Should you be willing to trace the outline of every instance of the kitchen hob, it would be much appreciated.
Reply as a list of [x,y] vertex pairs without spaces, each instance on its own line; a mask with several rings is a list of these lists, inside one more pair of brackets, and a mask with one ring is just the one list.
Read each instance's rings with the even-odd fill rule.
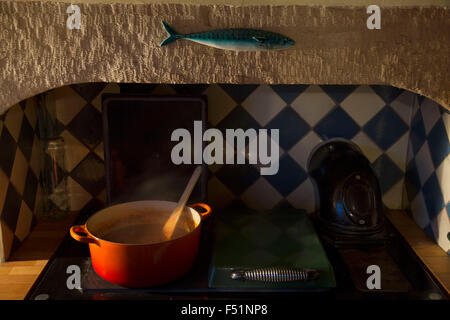
[[[220,222],[215,218],[207,220],[203,227],[200,247],[196,262],[189,274],[169,284],[160,287],[137,289],[126,288],[107,282],[97,275],[92,266],[88,246],[80,243],[67,236],[28,294],[26,299],[39,300],[86,299],[90,300],[101,299],[248,299],[286,299],[300,297],[330,299],[442,299],[448,298],[414,254],[405,241],[391,225],[387,225],[390,235],[390,240],[384,248],[366,250],[344,249],[335,249],[324,243],[325,252],[332,267],[336,282],[334,288],[314,288],[302,287],[298,288],[274,287],[265,290],[246,288],[209,288],[210,278],[216,247],[214,242]],[[367,290],[366,280],[370,276],[366,272],[367,265],[379,265],[382,271],[381,290]],[[84,217],[78,217],[78,223],[86,221]],[[79,274],[79,289],[75,279]]]

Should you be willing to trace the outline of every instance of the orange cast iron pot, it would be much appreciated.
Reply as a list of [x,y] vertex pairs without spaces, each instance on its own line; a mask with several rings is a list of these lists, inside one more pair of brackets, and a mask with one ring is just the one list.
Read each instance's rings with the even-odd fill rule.
[[[88,219],[85,225],[71,226],[70,235],[77,241],[89,244],[92,263],[94,270],[104,279],[112,283],[127,287],[147,287],[161,285],[177,279],[187,273],[193,265],[198,251],[201,221],[211,213],[211,209],[208,205],[201,203],[194,204],[187,207],[185,214],[190,214],[194,223],[189,231],[176,235],[170,240],[148,243],[141,243],[113,242],[102,239],[102,235],[106,235],[109,231],[129,225],[149,225],[154,232],[159,232],[178,203],[163,201],[135,201],[112,206],[97,212]],[[200,213],[195,208],[203,208],[206,212]]]

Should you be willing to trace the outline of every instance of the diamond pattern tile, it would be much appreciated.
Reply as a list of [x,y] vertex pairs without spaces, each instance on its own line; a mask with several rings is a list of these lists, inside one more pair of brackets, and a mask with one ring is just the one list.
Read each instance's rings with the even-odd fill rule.
[[90,102],[108,85],[105,83],[86,83],[82,84],[75,84],[70,86],[73,90],[77,92],[82,98],[88,102]]
[[450,152],[450,141],[448,136],[442,119],[439,119],[430,132],[427,139],[430,149],[431,155],[433,162],[434,166],[437,168],[445,158]]
[[11,183],[13,184],[17,192],[18,192],[22,197],[25,186],[26,179],[28,168],[28,164],[26,159],[20,149],[17,149],[14,158],[14,162],[10,178]]
[[425,99],[421,105],[421,110],[425,131],[426,135],[428,135],[436,123],[441,117],[440,106],[436,103],[433,101],[429,99]]
[[75,90],[68,86],[59,88],[52,90],[52,96],[47,99],[54,99],[56,115],[57,120],[61,122],[64,125],[68,125],[73,118],[83,109],[87,102],[84,98],[78,94]]
[[450,174],[450,156],[447,156],[447,157],[436,170],[436,175],[439,181],[440,188],[442,192],[444,199],[445,204],[450,202],[450,178],[449,180]]
[[1,215],[2,209],[4,206],[5,200],[9,185],[9,180],[7,176],[5,174],[1,168],[0,171],[0,217]]
[[423,192],[424,198],[426,201],[426,205],[428,213],[430,220],[434,219],[444,206],[444,203],[441,189],[440,188],[438,180],[434,172],[428,179],[424,185],[422,190]]
[[310,178],[308,178],[303,182],[293,191],[286,197],[287,200],[294,208],[303,209],[310,213],[314,212],[316,210],[315,193],[314,186]]
[[95,148],[102,140],[102,120],[100,112],[96,108],[89,104],[88,104],[76,115],[67,127],[70,133],[83,143],[90,148]]
[[284,196],[286,196],[290,193],[306,179],[307,175],[305,171],[286,153],[280,160],[279,165],[279,172],[275,175],[265,176],[266,179],[271,183],[274,188]]
[[68,130],[64,130],[61,135],[63,138],[66,146],[65,159],[66,170],[71,171],[89,154],[89,149],[81,142],[74,137]]
[[373,140],[384,150],[386,150],[394,144],[408,129],[408,127],[398,115],[389,107],[389,106],[384,108],[371,119],[363,128],[367,135]]
[[[245,203],[247,207],[257,210],[268,210],[274,208],[278,202],[280,202],[283,198],[281,194],[273,187],[267,181],[264,177],[260,177],[242,194],[241,199]],[[266,195],[262,198],[261,195]]]
[[404,181],[405,180],[401,179],[385,193],[384,193],[382,197],[382,201],[385,206],[390,209],[402,209],[402,203],[398,200],[402,198],[403,191]]
[[67,182],[67,187],[69,195],[69,204],[70,210],[74,211],[78,211],[83,209],[93,197],[92,195],[73,179],[70,177],[68,177]]
[[405,171],[406,162],[407,150],[408,146],[409,136],[408,132],[407,132],[399,139],[387,150],[386,149],[386,153],[395,164],[403,171]]
[[20,211],[21,203],[21,195],[17,192],[12,184],[9,184],[6,196],[5,201],[1,214],[0,219],[4,221],[10,230],[15,230],[17,225],[17,219]]
[[[270,158],[271,163],[267,163],[268,159],[263,163],[259,157],[258,155],[257,159],[257,163],[252,165],[260,172],[264,169],[262,168],[267,168],[272,167],[273,170],[276,166],[278,166],[277,162],[279,162],[277,160],[281,158],[285,152],[282,147],[279,146],[276,140],[273,132],[269,131],[268,130],[267,145],[266,149],[268,153],[267,157],[272,157],[271,152],[272,149],[276,153],[278,149],[278,159],[272,160],[274,159]],[[247,152],[246,156],[248,160],[250,156],[250,151],[247,149],[249,149],[247,144],[246,152]],[[266,175],[270,173],[264,173]]]
[[280,112],[268,123],[266,127],[268,129],[279,129],[279,143],[282,148],[286,150],[290,149],[294,144],[301,140],[304,136],[310,129],[309,125],[289,106],[285,108]]
[[383,154],[375,161],[372,165],[374,169],[377,174],[379,181],[381,190],[383,194],[385,193],[393,186],[403,177],[403,173],[387,155]]
[[433,173],[434,169],[433,164],[431,157],[431,156],[427,142],[425,142],[415,157],[416,167],[421,168],[418,172],[422,187],[427,180],[428,180],[429,176]]
[[14,238],[15,238],[14,234],[5,222],[1,219],[0,220],[0,229],[2,230],[2,234],[3,240],[2,238],[3,246],[3,255],[4,256],[0,257],[0,262],[6,261],[8,257],[9,257],[14,246]]
[[239,104],[243,102],[254,90],[258,88],[258,85],[244,85],[224,84],[219,85],[231,96],[231,98]]
[[242,193],[258,179],[260,175],[259,171],[251,165],[223,165],[217,172],[215,176],[232,192],[236,195],[238,195]]
[[358,145],[362,151],[363,153],[368,159],[372,164],[383,152],[377,145],[377,144],[372,141],[363,131],[360,131],[357,135],[352,138],[352,141]]
[[26,100],[26,103],[24,111],[24,112],[30,125],[32,126],[33,130],[36,128],[37,122],[37,112],[38,104],[37,106],[38,100],[36,96]]
[[229,113],[216,127],[221,130],[225,137],[225,129],[237,129],[242,128],[244,131],[250,128],[257,130],[261,127],[256,120],[242,107],[238,106]]
[[35,135],[33,143],[31,156],[30,161],[30,169],[34,172],[36,176],[39,176],[40,156],[41,149],[40,142],[40,141],[37,135]]
[[446,111],[442,111],[442,118],[447,134],[448,137],[450,137],[450,113]]
[[270,87],[288,104],[292,103],[298,96],[308,88],[308,85],[271,85]]
[[38,182],[39,184],[38,178],[37,178],[32,170],[28,170],[25,184],[25,188],[23,194],[23,199],[28,206],[29,208],[33,208],[34,210],[35,205],[36,195],[38,187]]
[[409,201],[410,201],[415,198],[418,192],[420,191],[421,187],[421,183],[418,171],[415,163],[414,160],[407,166],[407,169],[405,173],[405,185]]
[[120,93],[120,88],[118,84],[114,83],[110,83],[106,85],[100,93],[98,93],[96,97],[92,100],[91,104],[100,112],[102,111],[102,96],[103,94],[112,93]]
[[18,145],[20,149],[24,155],[27,160],[28,161],[29,161],[31,156],[34,137],[35,133],[33,128],[26,117],[24,117],[22,121],[21,131],[19,137],[18,141]]
[[274,90],[269,86],[265,85],[261,85],[250,94],[241,104],[261,126],[264,126],[276,116],[286,105],[286,104]]
[[0,157],[0,167],[8,177],[10,176],[12,169],[14,161],[14,157],[16,153],[17,146],[16,142],[12,136],[7,128],[3,128],[0,138],[0,144],[1,148]]
[[17,227],[15,230],[15,236],[20,240],[18,241],[23,241],[29,233],[30,231],[33,218],[33,214],[32,212],[25,202],[22,202],[19,214],[17,221]]
[[94,151],[98,157],[99,156],[104,162],[104,145],[102,141],[95,149]]
[[236,102],[218,85],[210,85],[203,93],[207,95],[208,101],[208,119],[211,124],[215,126],[228,114],[237,106]]
[[171,87],[179,94],[200,94],[209,86],[206,84],[171,84]]
[[5,117],[4,122],[5,127],[8,128],[9,132],[16,142],[19,140],[19,137],[22,124],[22,118],[24,117],[24,113],[22,109],[19,104],[17,104],[13,106],[8,111]]
[[291,103],[292,108],[297,111],[302,118],[311,126],[315,125],[335,106],[335,102],[318,86],[312,85],[314,86],[310,86]]
[[309,131],[309,133],[296,143],[289,151],[289,155],[307,172],[307,161],[310,153],[314,147],[318,144],[322,142],[322,139],[313,131]]
[[410,139],[412,147],[413,154],[417,154],[417,153],[422,146],[426,139],[425,129],[424,126],[422,117],[422,113],[418,110],[413,116],[411,122],[411,128]]
[[92,195],[96,195],[105,188],[105,170],[103,161],[97,156],[93,153],[89,153],[78,165],[70,174],[70,176]]
[[208,203],[214,203],[215,207],[220,209],[225,208],[231,204],[235,197],[235,196],[217,177],[213,176],[208,182],[208,191],[207,195],[208,197]]
[[405,91],[402,89],[396,88],[392,86],[372,85],[371,88],[383,99],[385,103],[389,104],[390,103],[394,100],[401,94]]
[[315,132],[323,139],[325,140],[333,138],[338,137],[349,139],[353,138],[359,130],[359,126],[342,108],[338,107],[332,111],[314,127]]
[[362,126],[368,122],[377,113],[385,106],[385,102],[368,86],[360,86],[351,93],[345,100],[341,102],[341,106],[352,118],[360,126]]
[[407,91],[403,91],[395,100],[390,103],[390,105],[392,108],[408,126],[411,124],[411,119],[412,109],[411,107],[414,103],[416,96],[414,93]]
[[349,85],[321,85],[320,87],[337,103],[335,104],[340,104],[346,98],[357,88],[357,86]]

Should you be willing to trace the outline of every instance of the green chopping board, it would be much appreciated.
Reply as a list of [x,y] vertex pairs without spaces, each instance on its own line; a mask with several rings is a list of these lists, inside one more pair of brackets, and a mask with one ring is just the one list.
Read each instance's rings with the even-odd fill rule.
[[[298,290],[330,289],[336,286],[333,270],[307,213],[303,210],[291,209],[278,209],[260,212],[247,209],[235,209],[216,212],[216,239],[214,247],[212,265],[210,271],[209,288],[237,290],[238,289],[251,290],[281,289]],[[305,282],[299,281],[272,283],[268,282],[232,280],[230,276],[233,269],[248,269],[274,266],[285,268],[307,268],[319,270],[321,276],[317,279]]]

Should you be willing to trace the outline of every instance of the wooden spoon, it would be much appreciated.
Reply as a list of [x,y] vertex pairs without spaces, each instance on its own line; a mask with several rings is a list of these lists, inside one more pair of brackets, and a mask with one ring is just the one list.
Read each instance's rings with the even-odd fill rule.
[[[192,217],[190,215],[184,214],[186,204],[201,174],[202,169],[199,165],[194,171],[184,191],[175,208],[166,222],[163,227],[163,233],[167,240],[170,240],[172,237],[180,218],[188,220],[192,220]],[[188,225],[192,225],[192,223],[188,223]]]

